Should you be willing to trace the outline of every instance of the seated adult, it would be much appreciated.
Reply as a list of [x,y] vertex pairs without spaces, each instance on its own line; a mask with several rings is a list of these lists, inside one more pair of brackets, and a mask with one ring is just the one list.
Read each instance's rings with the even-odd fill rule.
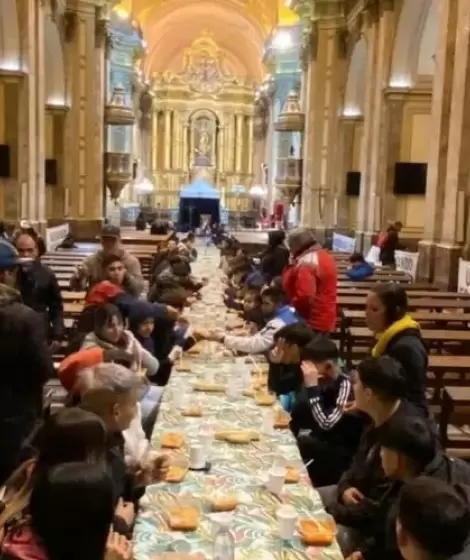
[[127,274],[125,265],[121,254],[117,253],[104,254],[102,260],[102,265],[106,280],[122,288],[127,293],[135,297],[139,296],[141,292],[138,292],[136,284],[131,281],[129,275]]
[[96,462],[103,459],[106,451],[106,428],[102,420],[92,413],[73,408],[66,408],[59,411],[46,420],[35,433],[25,454],[28,458],[10,477],[3,486],[0,504],[0,530],[4,535],[2,551],[10,550],[11,545],[17,541],[18,533],[28,516],[28,508],[32,490],[37,478],[58,464],[73,461],[81,461]]
[[397,508],[398,496],[403,483],[417,478],[422,475],[440,479],[449,484],[470,484],[470,466],[462,460],[448,458],[437,446],[435,436],[426,419],[417,417],[406,418],[402,416],[393,418],[379,436],[379,441],[382,465],[385,474],[391,481],[388,491],[383,495],[370,528],[370,537],[359,549],[364,560],[399,560],[401,557],[396,536]]
[[371,423],[364,431],[350,467],[344,472],[337,486],[320,488],[319,492],[327,509],[335,518],[338,524],[342,525],[338,534],[339,541],[345,555],[355,551],[362,535],[366,534],[377,513],[378,505],[390,486],[390,481],[385,475],[381,462],[379,442],[381,433],[391,421],[398,417],[410,418],[423,416],[423,412],[405,399],[406,387],[399,362],[387,356],[376,358],[367,358],[358,365],[354,388],[356,410],[365,414],[371,419]]
[[[398,546],[404,560],[433,560],[437,558],[444,560],[456,559],[457,554],[460,560],[470,557],[468,546],[470,527],[470,499],[468,488],[460,486],[452,486],[443,481],[428,477],[418,477],[406,483],[402,489],[398,500],[396,529]],[[467,557],[463,552],[466,547]]]
[[[274,347],[270,353],[269,358],[270,364],[268,378],[268,387],[270,391],[274,392],[281,397],[281,403],[285,404],[283,397],[285,395],[290,397],[291,393],[298,391],[302,384],[303,380],[303,375],[300,366],[301,361],[300,357],[302,349],[310,342],[314,336],[310,328],[303,323],[298,322],[281,327],[274,335]],[[290,409],[290,400],[289,405],[284,407]]]
[[195,238],[196,240],[195,233],[189,232],[186,237],[182,239],[182,240],[178,246],[178,250],[180,254],[187,258],[190,263],[195,261],[197,259],[198,253],[195,247]]
[[362,253],[357,252],[352,254],[349,258],[349,266],[346,272],[346,274],[350,280],[356,281],[360,281],[365,279],[373,275],[375,271],[375,269],[373,265],[366,261]]
[[56,276],[50,268],[41,262],[39,253],[38,240],[36,236],[29,233],[20,232],[15,237],[15,246],[18,252],[19,260],[19,268],[17,276],[18,287],[24,304],[36,311],[43,319],[46,334],[53,350],[57,350],[63,340],[65,333],[63,313],[63,304],[61,292]]
[[237,336],[215,331],[210,334],[209,339],[223,343],[229,350],[251,354],[263,353],[268,351],[274,346],[274,336],[276,332],[286,325],[302,321],[296,312],[287,304],[284,292],[271,288],[267,288],[261,295],[262,300],[261,307],[264,316],[267,322],[263,329],[256,333],[250,336]]
[[372,331],[377,340],[372,352],[372,356],[377,357],[387,355],[398,361],[402,368],[402,372],[406,385],[406,392],[405,397],[416,406],[420,408],[427,414],[428,410],[426,390],[428,363],[428,352],[424,342],[421,337],[419,324],[407,313],[408,307],[408,298],[405,290],[401,285],[394,283],[378,284],[372,288],[367,297],[365,314],[367,327]]
[[144,288],[144,281],[138,259],[125,250],[120,241],[121,236],[119,227],[107,225],[103,227],[101,235],[101,249],[94,254],[87,257],[76,269],[71,279],[70,284],[71,289],[78,291],[85,290],[89,287],[105,279],[107,274],[103,264],[103,259],[105,255],[112,254],[119,254],[126,269],[127,282],[132,288],[132,293],[140,295]]
[[337,275],[336,264],[334,258],[318,244],[312,230],[308,228],[297,228],[290,233],[288,239],[292,260],[291,264],[286,267],[282,275],[283,287],[291,304],[305,321],[314,331],[327,334],[334,332],[337,318],[336,309]]
[[303,376],[303,384],[297,392],[291,412],[291,429],[296,437],[300,452],[304,462],[309,463],[308,470],[312,482],[316,487],[336,484],[343,473],[348,467],[357,448],[363,427],[363,420],[356,415],[346,414],[344,410],[348,402],[352,401],[353,397],[352,383],[350,377],[341,370],[338,350],[336,344],[327,337],[319,335],[300,350],[301,368]]
[[[118,308],[111,304],[106,304],[96,309],[94,321],[94,330],[85,337],[81,348],[86,349],[98,347],[104,350],[120,350],[126,352],[132,360],[129,369],[136,375],[150,378],[157,373],[159,366],[158,360],[143,347],[134,336],[131,331],[125,329],[123,318]],[[148,384],[144,392],[141,396],[140,402],[142,409],[142,417],[144,421],[150,415],[161,400],[163,392],[160,387]]]
[[144,212],[140,211],[136,219],[135,225],[136,231],[145,231],[147,225]]

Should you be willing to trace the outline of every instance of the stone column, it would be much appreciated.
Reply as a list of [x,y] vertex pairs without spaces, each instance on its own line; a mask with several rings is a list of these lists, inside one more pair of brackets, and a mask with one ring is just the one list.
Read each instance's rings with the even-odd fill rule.
[[169,171],[171,164],[171,111],[165,108],[164,115],[164,162],[163,166],[165,171]]
[[393,53],[395,26],[395,17],[392,0],[382,0],[380,5],[371,5],[368,9],[368,26],[367,30],[368,46],[367,84],[366,101],[363,149],[361,160],[361,194],[358,212],[358,235],[363,237],[359,240],[364,251],[368,250],[373,240],[373,236],[378,232],[381,226],[379,222],[380,209],[383,205],[383,186],[385,182],[386,170],[385,143],[388,132],[385,126],[386,108],[383,90],[389,79],[390,64]]
[[253,142],[253,117],[249,116],[247,119],[248,138],[247,141],[247,173],[252,176],[253,172]]
[[227,119],[228,123],[226,130],[227,139],[226,144],[227,148],[225,156],[226,167],[227,171],[232,172],[234,171],[234,152],[235,148],[234,143],[234,115],[229,115]]
[[377,227],[380,231],[390,222],[394,222],[396,218],[396,200],[393,191],[395,176],[395,163],[401,160],[401,147],[404,119],[404,114],[405,102],[409,97],[407,92],[402,92],[394,90],[386,90],[385,95],[385,129],[386,133],[384,139],[385,146],[384,153],[384,167],[385,179],[382,183],[383,187],[380,191],[381,210],[380,215],[380,222]]
[[335,3],[323,3],[318,6],[318,18],[311,25],[308,66],[308,109],[306,115],[306,146],[304,150],[304,172],[307,188],[310,192],[310,214],[307,218],[304,211],[302,218],[303,224],[308,218],[308,225],[315,226],[320,242],[330,233],[333,226],[333,215],[337,161],[337,147],[339,124],[339,115],[342,102],[341,89],[346,73],[346,54],[341,44],[340,38],[343,21],[342,5],[339,1]]
[[[235,173],[240,174],[242,171],[242,159],[244,143],[243,140],[243,115],[236,114],[235,117]],[[239,180],[237,177],[237,181]]]
[[[445,204],[447,197],[455,198],[455,188],[456,174],[459,163],[454,158],[461,159],[461,136],[464,132],[458,129],[465,123],[464,116],[469,111],[468,104],[465,111],[464,106],[466,91],[465,80],[468,80],[468,43],[465,51],[465,43],[468,39],[468,14],[466,23],[461,16],[470,6],[465,6],[465,1],[443,0],[438,4],[437,22],[438,20],[437,45],[435,53],[435,71],[433,85],[432,112],[426,198],[424,211],[426,216],[423,238],[419,244],[418,278],[431,280],[435,277],[442,277],[443,267],[449,267],[458,251],[447,226],[443,239],[443,221],[456,219],[452,212],[455,202]],[[439,255],[443,262],[438,273],[434,271],[434,261],[438,262],[436,242],[440,241]],[[451,126],[453,135],[452,141],[449,133]],[[453,139],[459,142],[455,147],[452,143]],[[453,165],[453,169],[448,171],[448,164]],[[455,48],[458,40],[460,50]],[[453,153],[450,157],[449,145]],[[447,187],[453,189],[448,193]]]
[[[457,10],[457,17],[451,103],[451,111],[450,116],[444,202],[441,231],[441,235],[436,246],[436,258],[434,274],[434,282],[441,286],[453,289],[457,284],[458,260],[461,253],[461,244],[464,240],[463,223],[463,204],[470,185],[470,160],[468,149],[470,141],[470,4],[465,0],[460,0],[449,3],[449,15],[452,19],[452,10]],[[468,239],[465,247],[468,252]]]
[[348,172],[355,171],[354,166],[354,158],[355,134],[357,125],[362,122],[362,117],[342,117],[340,120],[340,126],[338,142],[339,147],[338,152],[339,156],[337,164],[336,193],[335,210],[336,226],[338,230],[346,234],[349,233],[350,228],[349,219],[349,201],[346,192],[346,177]]
[[65,159],[66,209],[74,234],[82,238],[94,239],[99,232],[102,224],[104,187],[103,172],[105,65],[105,33],[102,28],[98,34],[95,18],[96,4],[94,0],[68,0],[68,32],[65,53],[65,66],[68,71],[68,80],[71,102],[70,109],[66,117],[65,144],[65,151],[68,155]]
[[19,150],[18,155],[18,175],[21,191],[20,217],[30,221],[42,231],[46,226],[45,211],[45,186],[44,169],[45,147],[45,116],[44,31],[44,3],[33,0],[20,0],[19,8],[21,27],[20,33],[21,49],[23,54],[26,73],[22,80],[19,90],[20,101],[18,105]]

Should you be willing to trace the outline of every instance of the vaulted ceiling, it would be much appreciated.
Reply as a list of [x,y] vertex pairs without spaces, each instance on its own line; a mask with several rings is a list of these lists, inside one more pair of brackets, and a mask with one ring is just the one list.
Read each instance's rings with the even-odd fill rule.
[[139,21],[148,47],[145,69],[148,74],[170,70],[179,70],[183,52],[204,30],[208,31],[226,57],[228,67],[232,72],[257,80],[261,79],[263,72],[261,61],[265,40],[274,27],[280,24],[291,24],[296,22],[296,16],[284,6],[284,0],[122,0],[119,6]]

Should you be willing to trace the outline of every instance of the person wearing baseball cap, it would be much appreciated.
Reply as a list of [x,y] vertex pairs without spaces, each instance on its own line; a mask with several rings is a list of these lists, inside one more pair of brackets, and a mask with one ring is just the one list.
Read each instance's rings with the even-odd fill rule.
[[3,366],[0,382],[0,486],[18,465],[21,459],[20,452],[23,443],[34,427],[42,412],[42,393],[45,382],[54,375],[52,357],[49,351],[42,318],[32,309],[22,303],[20,294],[15,288],[17,282],[18,254],[14,246],[5,240],[0,240],[0,359]]
[[144,281],[138,259],[125,250],[121,243],[121,236],[119,227],[108,224],[103,227],[101,234],[101,248],[94,254],[87,257],[76,269],[71,279],[70,284],[71,290],[82,291],[99,282],[104,280],[108,280],[107,273],[107,264],[109,264],[109,255],[117,255],[126,269],[123,285],[128,293],[137,297],[142,293],[144,286]]

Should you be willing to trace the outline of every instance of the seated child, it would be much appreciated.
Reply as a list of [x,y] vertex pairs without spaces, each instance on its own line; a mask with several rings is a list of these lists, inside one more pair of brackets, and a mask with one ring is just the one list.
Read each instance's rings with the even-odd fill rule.
[[332,340],[322,335],[318,335],[300,351],[303,386],[297,394],[291,414],[291,430],[296,435],[300,453],[305,462],[311,461],[308,471],[313,484],[319,486],[335,484],[349,465],[358,445],[362,430],[362,420],[354,415],[344,414],[344,408],[353,398],[353,390],[351,378],[340,370],[338,348]]
[[355,281],[360,281],[373,275],[375,271],[374,266],[366,261],[364,257],[361,253],[356,252],[351,255],[349,259],[349,265],[348,269],[346,273],[349,279]]
[[419,477],[406,483],[402,489],[398,500],[396,529],[398,545],[401,554],[404,560],[432,560],[436,558],[447,560],[453,559],[464,560],[470,557],[469,539],[470,533],[470,497],[468,487],[458,486],[454,487],[443,481],[427,477]]
[[82,387],[81,408],[97,414],[104,422],[108,431],[107,448],[106,456],[113,482],[114,499],[116,506],[122,502],[127,503],[125,520],[130,531],[135,515],[135,507],[145,491],[145,486],[159,481],[163,479],[168,469],[168,456],[149,449],[138,465],[131,469],[127,466],[125,458],[123,432],[129,429],[136,415],[138,407],[138,399],[142,384],[141,380],[128,369],[117,364],[106,363],[96,366],[82,372]]
[[286,410],[290,412],[293,402],[295,394],[300,388],[303,382],[303,378],[300,366],[300,355],[302,350],[313,338],[313,331],[306,325],[300,322],[284,326],[274,334],[274,340],[275,345],[269,356],[270,365],[268,379],[268,388],[279,396],[282,404]]

